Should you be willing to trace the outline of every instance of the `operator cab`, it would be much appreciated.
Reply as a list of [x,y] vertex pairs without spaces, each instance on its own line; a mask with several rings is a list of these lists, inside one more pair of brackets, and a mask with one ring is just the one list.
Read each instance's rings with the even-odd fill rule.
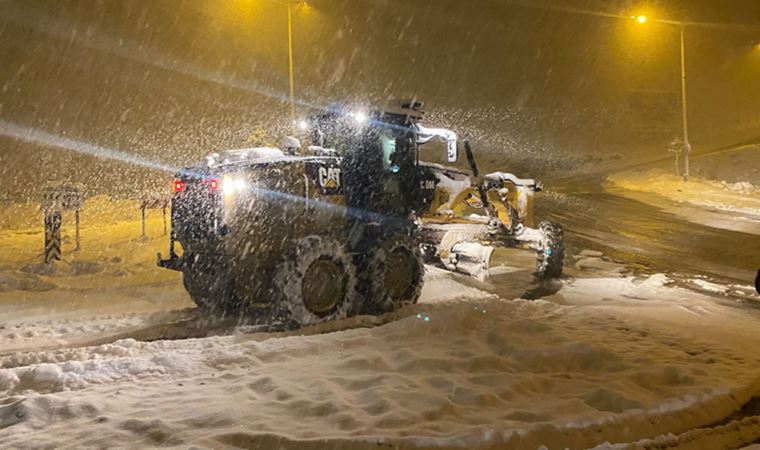
[[330,149],[344,159],[342,164],[345,177],[347,205],[362,211],[368,211],[407,217],[413,211],[423,211],[433,197],[437,179],[420,166],[419,150],[421,145],[435,138],[446,140],[448,160],[454,162],[457,158],[457,135],[448,130],[421,126],[424,115],[422,102],[412,100],[402,102],[390,108],[378,109],[351,109],[343,107],[331,107],[310,116],[312,143],[311,149]]

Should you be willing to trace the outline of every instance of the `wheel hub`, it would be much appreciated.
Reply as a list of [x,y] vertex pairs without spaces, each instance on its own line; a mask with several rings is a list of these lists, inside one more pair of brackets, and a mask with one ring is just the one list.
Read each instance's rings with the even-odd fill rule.
[[341,262],[332,259],[328,257],[322,257],[310,265],[305,274],[302,287],[302,294],[305,304],[309,310],[318,315],[325,315],[331,312],[340,301],[346,296],[347,276],[344,268]]

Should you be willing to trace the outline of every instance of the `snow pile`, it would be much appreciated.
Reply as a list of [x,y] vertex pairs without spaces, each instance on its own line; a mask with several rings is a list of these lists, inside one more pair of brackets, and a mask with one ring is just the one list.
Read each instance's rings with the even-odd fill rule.
[[[91,340],[103,334],[114,334],[137,328],[165,315],[150,315],[129,313],[127,314],[110,314],[99,316],[80,316],[76,318],[48,318],[40,320],[25,320],[15,321],[11,320],[0,325],[0,355],[16,351],[44,348],[58,344],[64,344],[86,339]],[[19,358],[20,353],[16,353],[13,358]]]
[[740,182],[732,183],[725,181],[720,181],[718,182],[712,182],[717,184],[717,186],[735,193],[745,195],[755,195],[760,194],[760,188],[759,188],[751,183],[744,181]]
[[[753,350],[760,343],[758,314],[721,305],[704,296],[676,287],[668,276],[639,277],[603,275],[598,268],[599,278],[570,279],[562,291],[541,301],[503,300],[475,287],[458,284],[463,279],[438,270],[428,273],[425,302],[402,311],[398,320],[373,328],[361,328],[306,336],[265,333],[173,341],[142,342],[128,339],[97,346],[0,356],[0,395],[27,395],[28,420],[0,431],[0,447],[181,446],[267,448],[376,448],[379,444],[395,448],[487,448],[588,447],[600,444],[630,442],[717,422],[759,391],[756,368],[760,358]],[[586,251],[587,264],[599,256]]]
[[697,292],[715,296],[716,298],[723,297],[735,302],[756,302],[758,298],[755,287],[750,285],[734,284],[725,284],[710,280],[706,277],[701,275],[688,275],[672,274],[674,284],[688,288]]
[[681,217],[686,220],[715,228],[719,228],[760,235],[760,188],[746,181],[733,183],[722,181],[714,181],[696,177],[691,177],[689,182],[684,182],[682,178],[655,169],[647,171],[639,172],[634,171],[624,172],[609,176],[604,188],[613,193],[654,206]]
[[[0,395],[5,396],[32,392],[41,393],[60,392],[66,390],[80,390],[92,385],[118,382],[124,380],[136,380],[159,377],[169,374],[176,377],[191,374],[202,365],[216,366],[221,361],[227,364],[248,360],[238,353],[232,354],[225,348],[217,348],[212,342],[204,346],[187,348],[179,347],[170,342],[160,342],[151,346],[149,351],[145,351],[147,344],[130,338],[94,348],[26,354],[26,365],[0,371]],[[14,365],[15,356],[4,358],[3,365]]]
[[643,172],[625,172],[609,176],[607,180],[617,187],[627,190],[657,194],[674,201],[715,210],[738,213],[748,215],[760,220],[760,188],[747,182],[729,183],[725,181],[716,181],[693,177],[687,183],[680,177],[657,169]]

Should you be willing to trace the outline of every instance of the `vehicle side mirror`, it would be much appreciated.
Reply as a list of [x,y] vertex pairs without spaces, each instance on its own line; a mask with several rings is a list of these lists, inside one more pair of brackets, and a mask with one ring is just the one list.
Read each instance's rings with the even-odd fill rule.
[[457,135],[453,132],[447,129],[439,128],[427,128],[418,123],[414,125],[414,127],[417,134],[417,140],[418,144],[424,144],[435,138],[446,141],[447,145],[447,158],[448,162],[456,162],[458,158],[458,149],[457,145],[458,141]]

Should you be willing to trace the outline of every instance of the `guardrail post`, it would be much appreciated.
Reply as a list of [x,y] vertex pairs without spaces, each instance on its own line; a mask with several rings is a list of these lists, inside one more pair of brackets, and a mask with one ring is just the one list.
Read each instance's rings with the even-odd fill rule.
[[44,215],[45,237],[45,250],[44,255],[45,263],[49,263],[53,260],[60,260],[62,251],[61,246],[61,239],[60,232],[62,224],[62,211],[75,211],[76,229],[76,246],[75,251],[80,250],[80,210],[83,206],[84,202],[84,195],[81,188],[75,185],[65,184],[64,185],[50,186],[43,191],[42,204]]

